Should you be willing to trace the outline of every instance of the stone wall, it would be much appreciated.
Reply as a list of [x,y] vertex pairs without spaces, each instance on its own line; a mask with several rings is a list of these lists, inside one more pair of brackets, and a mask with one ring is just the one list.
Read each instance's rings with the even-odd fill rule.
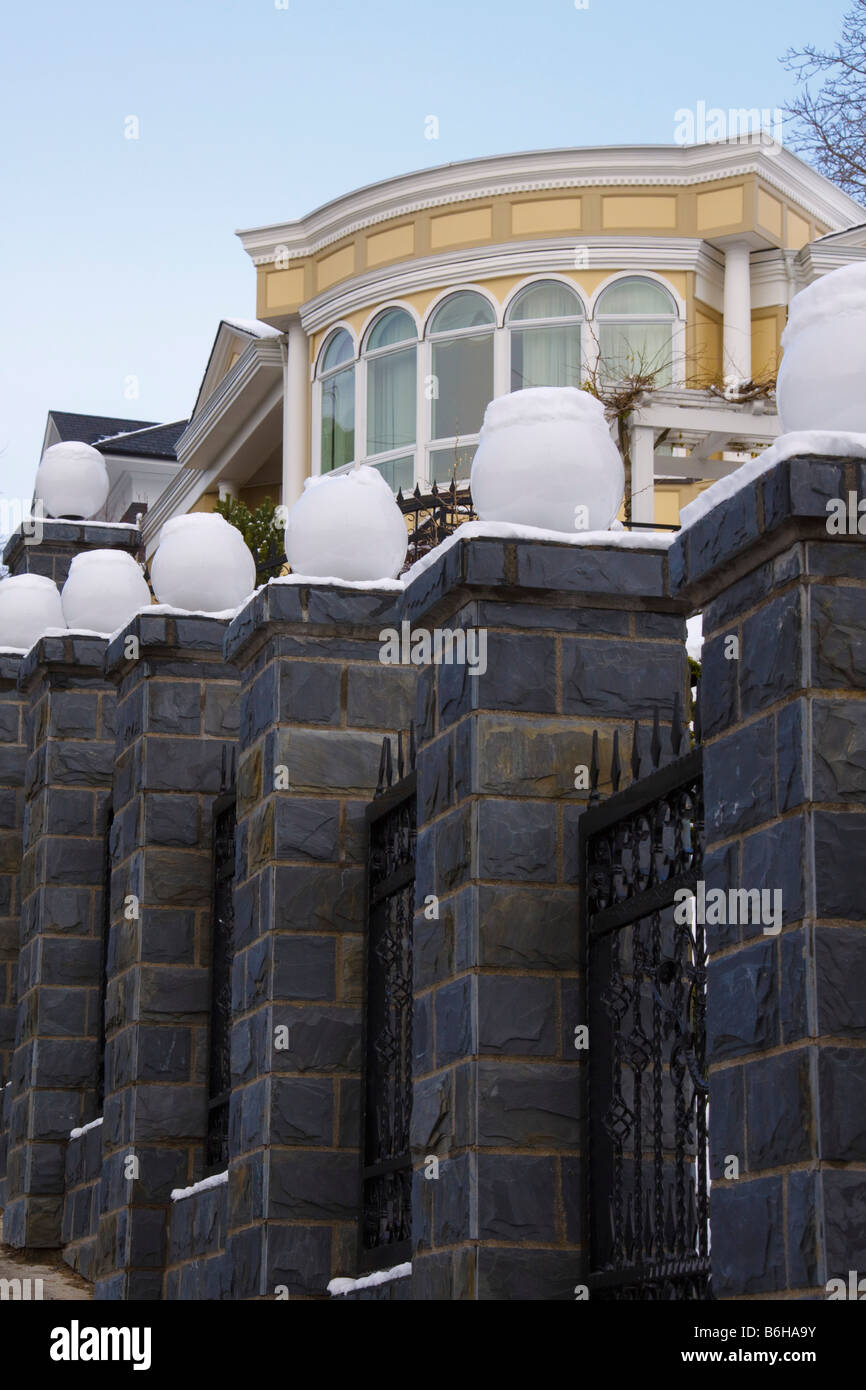
[[99,1222],[99,1210],[103,1152],[102,1145],[102,1123],[101,1119],[70,1135],[66,1148],[65,1161],[65,1189],[61,1233],[64,1260],[77,1272],[90,1281],[95,1277],[96,1242]]
[[858,536],[827,534],[827,501],[866,493],[866,465],[810,457],[784,462],[737,493],[677,540],[670,557],[678,590],[704,609],[703,661],[707,886],[781,892],[781,925],[750,921],[709,925],[708,1048],[710,1070],[711,1211],[713,1274],[716,1297],[755,1295],[822,1297],[828,1280],[866,1267],[866,872],[866,763],[863,718],[866,687],[866,543]]
[[224,1183],[175,1200],[171,1203],[164,1298],[187,1301],[220,1300],[232,1297],[232,1272],[226,1254],[228,1185]]
[[134,555],[138,553],[141,542],[140,531],[136,525],[104,524],[94,521],[67,521],[47,518],[38,523],[32,535],[20,528],[10,536],[3,550],[3,561],[12,575],[30,573],[52,578],[61,589],[65,582],[71,561],[77,553],[90,549],[120,549]]
[[114,759],[114,693],[103,677],[105,638],[71,635],[42,638],[21,662],[19,682],[27,697],[28,754],[21,882],[20,952],[18,960],[16,1045],[13,1059],[4,1240],[20,1246],[59,1246],[65,1177],[65,1149],[70,1130],[96,1118],[103,1018],[102,978],[106,821]]
[[[418,854],[416,883],[413,1147],[415,1183],[413,1282],[415,1299],[572,1299],[585,1270],[583,1061],[575,1046],[575,1027],[583,1023],[583,945],[579,935],[578,820],[588,798],[588,781],[574,775],[590,765],[593,730],[598,729],[605,768],[614,730],[629,736],[633,717],[650,718],[656,706],[669,722],[676,693],[685,700],[684,620],[669,594],[665,553],[651,547],[626,549],[490,540],[455,544],[407,591],[405,614],[415,628],[476,628],[487,633],[487,670],[473,676],[466,665],[430,665],[421,676],[418,701]],[[424,1175],[429,1155],[440,1159],[436,1181]],[[431,894],[438,902],[438,919],[430,917]]]

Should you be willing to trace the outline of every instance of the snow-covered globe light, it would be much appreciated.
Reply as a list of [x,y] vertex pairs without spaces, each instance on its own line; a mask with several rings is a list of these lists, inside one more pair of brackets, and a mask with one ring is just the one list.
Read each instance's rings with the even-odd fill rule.
[[94,517],[104,505],[109,491],[109,478],[102,455],[88,444],[74,441],[64,441],[48,448],[43,455],[37,471],[35,483],[35,496],[42,499],[46,512],[57,518],[86,519]]
[[192,513],[170,519],[162,528],[159,545],[151,567],[151,581],[159,603],[190,611],[220,612],[236,608],[253,593],[256,582],[255,561],[239,530],[217,513]]
[[72,560],[67,579],[61,592],[61,600],[66,627],[111,634],[124,626],[138,610],[150,604],[150,592],[141,569],[132,556],[122,550],[96,549],[79,553]]
[[623,461],[610,435],[602,404],[587,392],[572,387],[524,389],[496,398],[487,407],[471,471],[471,491],[477,516],[483,521],[516,523],[564,533],[609,529],[622,501],[625,481]]
[[33,574],[24,574],[0,579],[0,646],[28,650],[50,628],[64,628],[66,624],[64,620],[60,594],[54,581],[46,577]]
[[389,485],[376,469],[361,465],[338,475],[327,474],[307,479],[303,494],[289,511],[285,533],[286,555],[293,572],[310,577],[330,577],[355,581],[370,581],[395,578],[403,565],[408,547],[408,534],[405,521]]
[[866,262],[856,262],[822,276],[793,298],[781,340],[784,352],[777,382],[777,406],[784,433],[812,430],[866,433]]

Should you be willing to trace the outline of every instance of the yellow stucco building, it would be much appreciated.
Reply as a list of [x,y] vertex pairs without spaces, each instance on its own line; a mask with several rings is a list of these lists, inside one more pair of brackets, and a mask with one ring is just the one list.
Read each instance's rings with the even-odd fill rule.
[[145,539],[151,551],[164,520],[180,511],[210,507],[225,493],[292,503],[308,475],[362,461],[379,468],[396,489],[467,477],[485,406],[493,396],[531,385],[611,384],[635,371],[647,376],[650,388],[629,415],[632,517],[643,522],[676,522],[683,503],[780,432],[772,398],[737,399],[732,383],[774,381],[789,299],[817,276],[866,254],[866,211],[791,152],[756,134],[716,145],[567,149],[476,159],[390,179],[345,195],[302,218],[238,233],[256,271],[256,319],[221,323],[191,419],[177,442],[178,472],[144,518]]

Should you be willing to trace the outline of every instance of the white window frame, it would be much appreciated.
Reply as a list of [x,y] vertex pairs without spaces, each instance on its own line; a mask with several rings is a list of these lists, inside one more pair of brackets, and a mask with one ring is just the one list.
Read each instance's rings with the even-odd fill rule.
[[[505,305],[503,316],[503,328],[505,340],[505,371],[506,383],[502,394],[511,393],[512,357],[512,338],[514,333],[527,329],[576,324],[580,329],[580,346],[579,379],[583,382],[587,373],[587,340],[591,338],[588,331],[589,317],[588,308],[577,286],[571,281],[559,276],[543,275],[528,280],[516,287]],[[580,310],[579,314],[550,318],[511,321],[511,313],[520,296],[529,289],[549,283],[562,285],[572,294]]]
[[[356,435],[356,456],[359,456],[358,441],[358,421],[362,422],[360,461],[371,466],[413,456],[413,488],[418,479],[418,468],[420,429],[423,425],[423,417],[420,406],[422,392],[420,327],[417,316],[409,306],[399,302],[393,302],[377,308],[365,327],[360,342],[359,360],[360,368],[357,373],[355,400]],[[416,414],[415,443],[400,448],[376,454],[367,454],[368,361],[414,347],[416,355]],[[398,309],[407,314],[414,324],[415,337],[377,349],[369,350],[366,345],[377,322],[387,313]]]
[[[609,277],[597,287],[591,301],[591,314],[587,319],[588,355],[588,365],[597,367],[600,353],[600,327],[602,323],[614,324],[619,323],[637,326],[656,323],[669,323],[671,327],[671,388],[685,387],[686,373],[686,305],[673,286],[662,276],[653,272],[637,271],[617,272]],[[625,280],[640,280],[653,283],[665,291],[674,306],[672,315],[662,314],[624,315],[599,313],[599,305],[605,292]]]
[[[311,444],[311,476],[320,476],[322,471],[322,411],[323,397],[322,382],[342,370],[347,370],[351,367],[354,371],[355,420],[354,425],[354,454],[357,459],[358,447],[358,395],[359,359],[357,338],[349,324],[339,322],[330,326],[323,340],[314,369],[313,384],[313,424]],[[354,354],[351,359],[323,373],[321,365],[328,347],[334,337],[341,330],[349,334]],[[338,473],[354,464],[355,459],[330,472]]]
[[[500,306],[481,288],[470,284],[453,286],[439,296],[429,308],[426,317],[423,345],[423,381],[429,380],[433,375],[432,368],[433,347],[438,342],[447,342],[462,338],[492,336],[492,398],[507,392],[507,385],[504,390],[497,390],[502,381],[504,349]],[[430,324],[443,302],[463,292],[474,293],[488,304],[492,312],[492,323],[438,333],[430,333]],[[424,409],[422,444],[418,452],[419,477],[416,471],[416,478],[422,488],[432,487],[431,466],[431,452],[468,446],[477,446],[480,435],[476,432],[462,436],[432,437],[433,399],[426,400],[426,392],[422,392]]]

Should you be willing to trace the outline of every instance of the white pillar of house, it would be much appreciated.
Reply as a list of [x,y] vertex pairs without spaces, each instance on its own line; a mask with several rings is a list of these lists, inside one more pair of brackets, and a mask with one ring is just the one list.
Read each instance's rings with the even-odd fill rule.
[[723,375],[726,382],[730,379],[750,380],[752,371],[751,358],[751,312],[750,247],[745,241],[726,244],[723,307]]
[[286,354],[284,366],[282,483],[282,504],[290,507],[300,496],[311,467],[307,443],[310,387],[308,365],[308,339],[299,320],[292,321],[287,331]]
[[228,481],[222,481],[218,483],[218,496],[220,501],[224,501],[228,499],[237,499],[239,490],[237,483]]
[[631,476],[631,521],[653,523],[654,519],[654,430],[652,426],[640,425],[632,425],[630,431]]

